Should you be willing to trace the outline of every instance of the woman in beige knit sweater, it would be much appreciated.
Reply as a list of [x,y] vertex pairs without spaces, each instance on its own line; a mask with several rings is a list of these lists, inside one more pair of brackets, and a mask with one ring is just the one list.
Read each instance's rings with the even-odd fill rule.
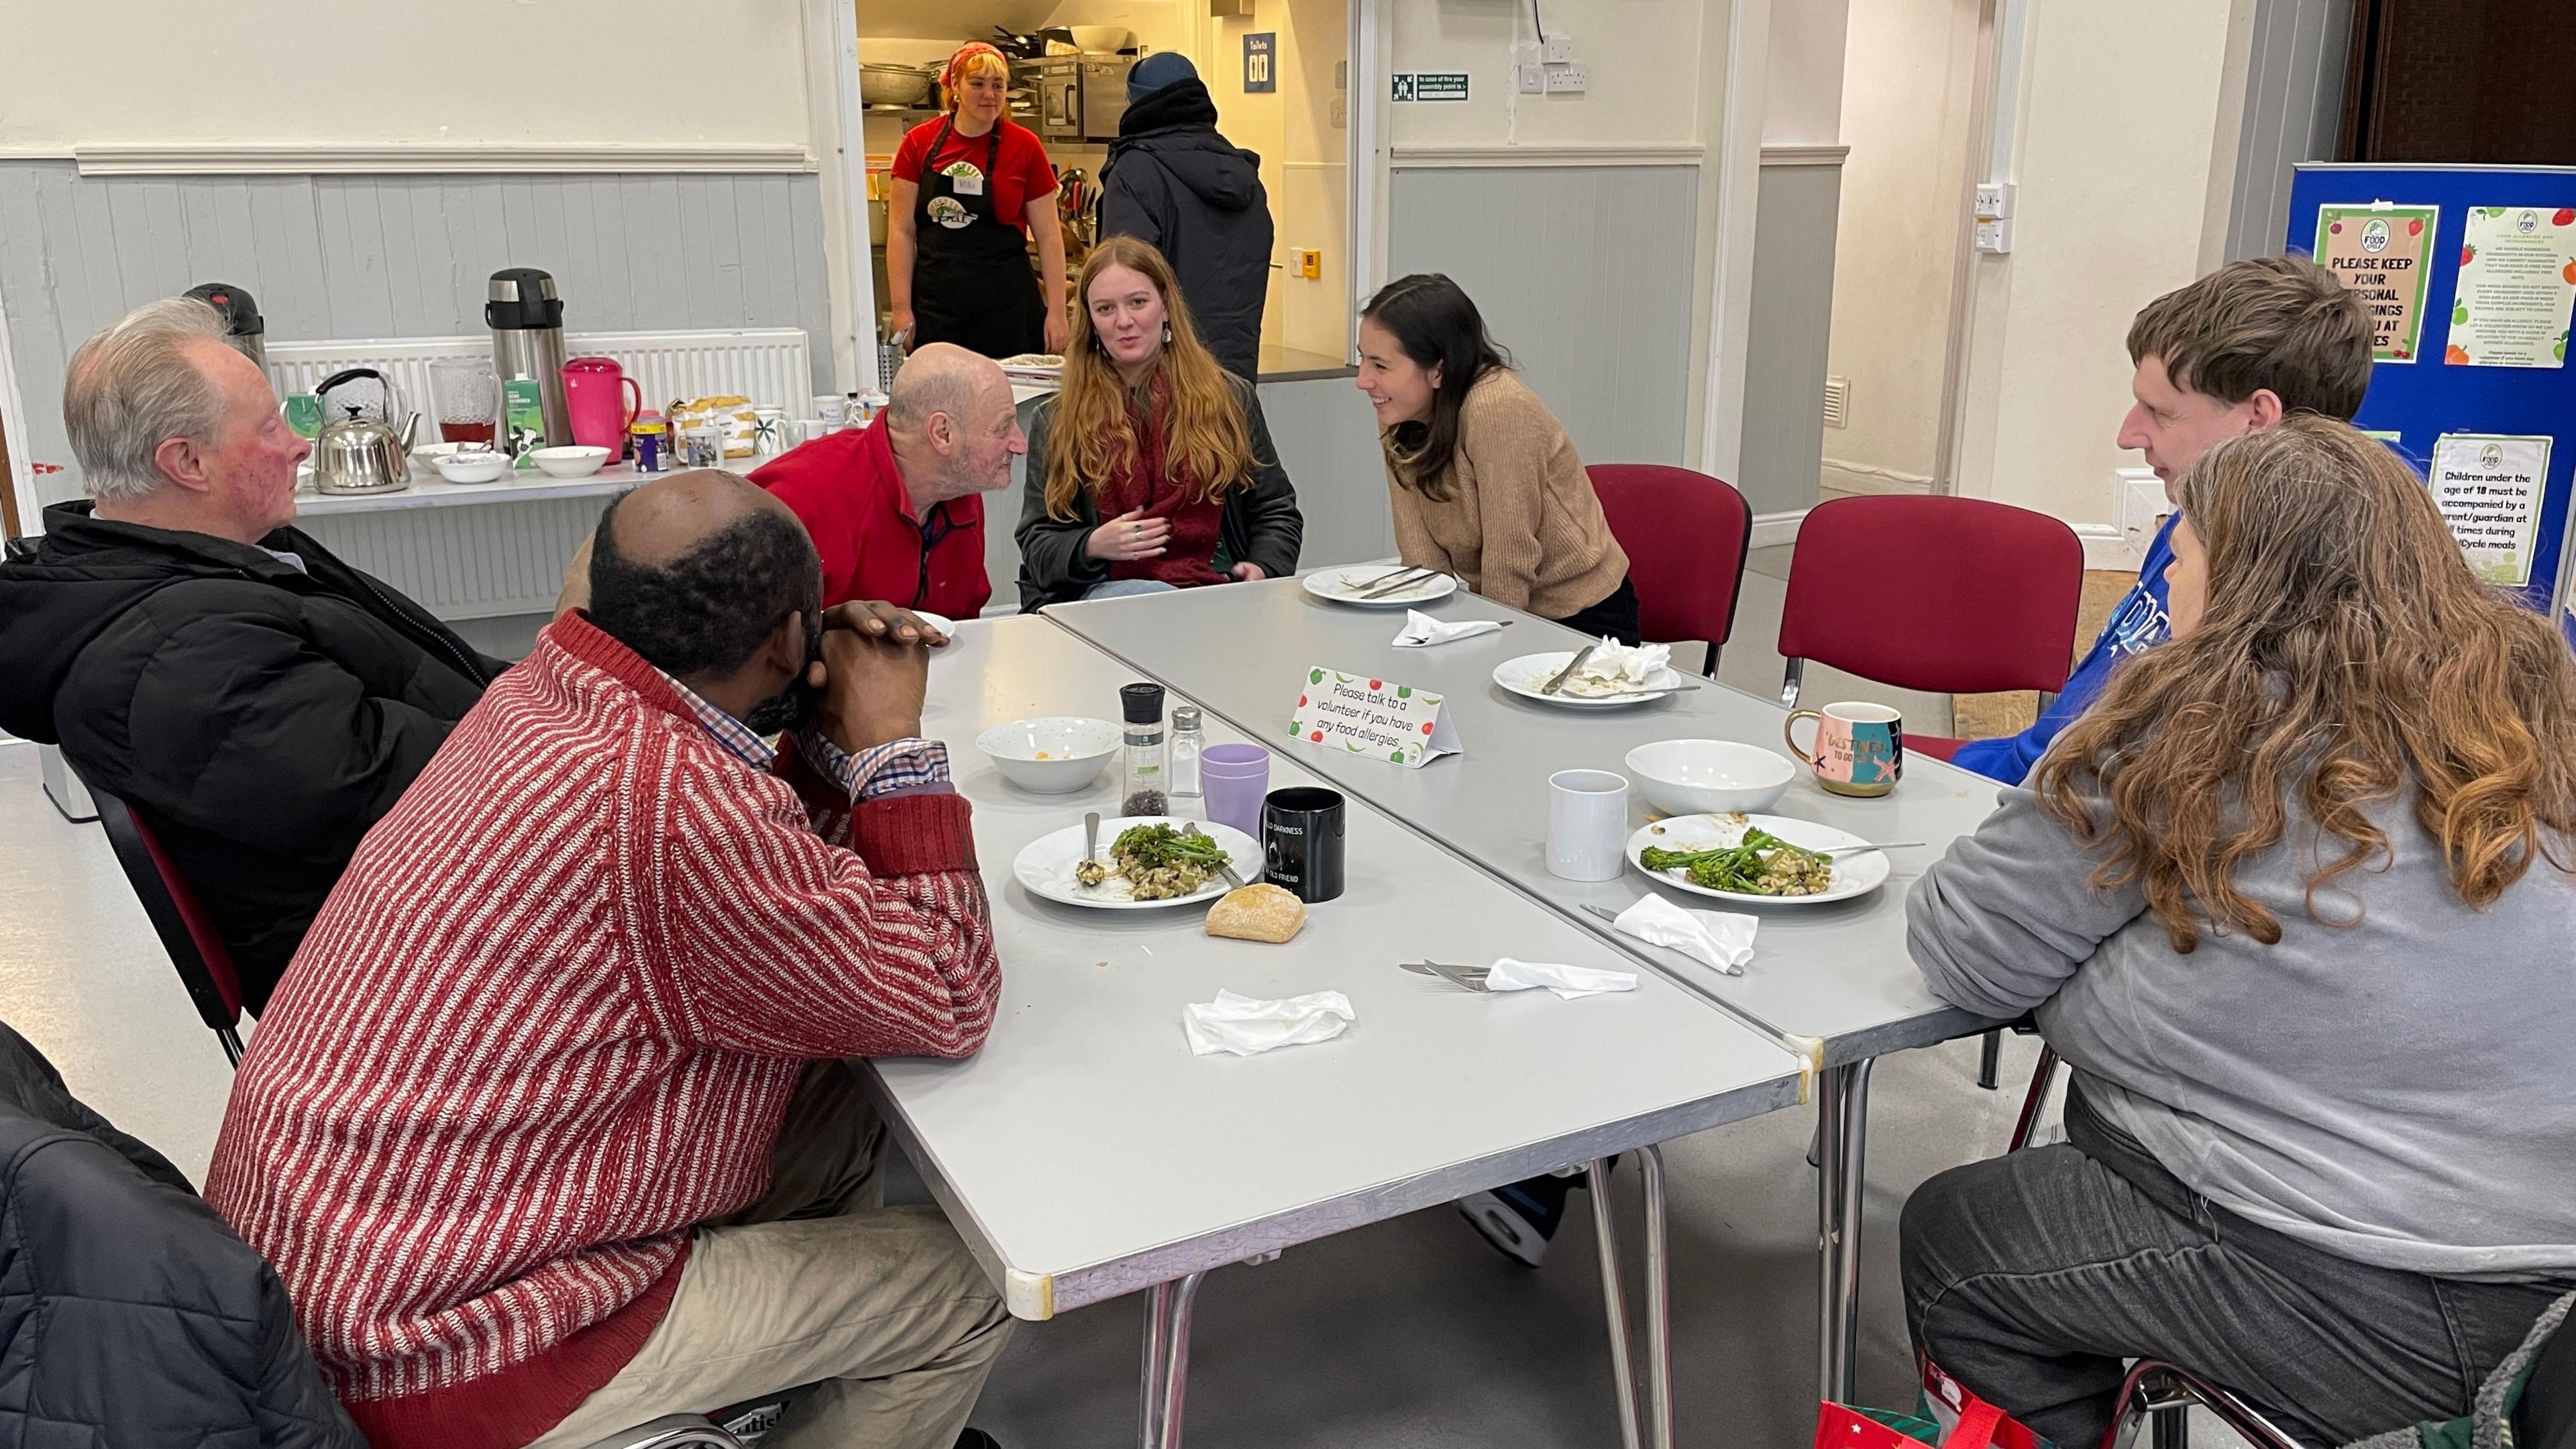
[[1557,420],[1511,370],[1509,360],[1492,341],[1472,300],[1444,274],[1415,274],[1390,283],[1376,294],[1361,317],[1358,386],[1375,407],[1389,474],[1395,532],[1404,564],[1454,573],[1469,590],[1590,634],[1638,643],[1638,607],[1625,555],[1612,535],[1574,446]]

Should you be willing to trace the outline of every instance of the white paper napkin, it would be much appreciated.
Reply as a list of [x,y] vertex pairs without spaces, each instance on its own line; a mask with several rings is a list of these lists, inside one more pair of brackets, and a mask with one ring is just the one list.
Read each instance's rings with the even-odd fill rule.
[[1503,626],[1498,621],[1484,620],[1450,623],[1437,620],[1417,610],[1408,610],[1405,625],[1392,642],[1397,647],[1426,647],[1500,630]]
[[1659,895],[1649,894],[1618,916],[1615,929],[1652,944],[1683,951],[1723,974],[1738,975],[1751,956],[1759,917],[1749,914],[1688,910]]
[[1355,1011],[1344,993],[1328,991],[1275,1001],[1258,1000],[1220,989],[1213,1003],[1184,1005],[1184,1027],[1194,1055],[1206,1055],[1221,1051],[1244,1057],[1279,1047],[1320,1042],[1336,1037],[1355,1021]]
[[1586,660],[1577,677],[1630,687],[1646,687],[1669,663],[1671,649],[1668,644],[1650,644],[1634,647],[1626,646],[1606,636]]
[[1504,992],[1546,987],[1562,1000],[1602,993],[1632,991],[1637,988],[1634,974],[1561,964],[1526,962],[1503,956],[1493,963],[1484,981],[1489,992]]

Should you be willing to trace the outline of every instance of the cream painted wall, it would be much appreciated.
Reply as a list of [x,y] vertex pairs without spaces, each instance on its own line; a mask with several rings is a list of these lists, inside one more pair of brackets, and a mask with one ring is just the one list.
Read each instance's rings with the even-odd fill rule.
[[[1346,356],[1349,330],[1347,125],[1335,126],[1335,67],[1348,56],[1348,7],[1344,0],[1260,0],[1254,16],[1222,20],[1197,63],[1219,109],[1221,129],[1231,142],[1259,153],[1274,223],[1275,247],[1264,319],[1264,342],[1337,357]],[[1243,90],[1242,37],[1260,33],[1275,34],[1276,91],[1249,95]],[[1322,276],[1315,280],[1291,274],[1292,250],[1307,246],[1322,252]]]
[[1521,146],[1698,144],[1704,137],[1699,108],[1702,27],[1712,13],[1723,23],[1725,0],[1540,0],[1548,33],[1572,35],[1577,56],[1589,68],[1589,89],[1583,94],[1519,95],[1511,82],[1513,45],[1537,39],[1528,3],[1458,3],[1454,0],[1386,0],[1393,12],[1393,71],[1466,71],[1472,78],[1466,103],[1410,103],[1391,106],[1391,144],[1397,148]]
[[[45,0],[9,7],[7,93],[0,97],[0,155],[67,156],[81,145],[578,145],[811,147],[800,0],[705,0],[685,6],[614,0],[351,0],[321,8],[302,0]],[[638,79],[645,57],[663,57],[658,79]],[[520,57],[538,57],[535,78]]]
[[1794,0],[1774,6],[1770,33],[1769,74],[1762,141],[1767,145],[1832,145],[1841,140],[1846,81],[1847,29],[1851,8],[1868,0]]
[[1913,485],[1934,475],[1964,169],[1968,158],[1979,0],[1851,0],[1846,72],[1841,89],[1841,137],[1850,149],[1844,168],[1828,370],[1851,382],[1849,426],[1824,431],[1825,484],[1850,488]]
[[2113,442],[2129,400],[2125,333],[2138,307],[2197,275],[2206,234],[2224,229],[2227,187],[2212,185],[2214,167],[2232,160],[2240,116],[2228,105],[2226,76],[2232,15],[2228,0],[2193,0],[2160,7],[2154,25],[2141,24],[2128,7],[2041,4],[2030,11],[2014,169],[2019,184],[2014,253],[1976,260],[1959,491],[2053,513],[2093,536],[2116,535],[2118,510],[2112,470],[2137,461]]

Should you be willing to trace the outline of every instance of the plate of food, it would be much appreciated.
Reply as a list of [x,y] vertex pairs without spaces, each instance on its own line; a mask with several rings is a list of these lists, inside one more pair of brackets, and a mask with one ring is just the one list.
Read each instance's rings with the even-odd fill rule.
[[1680,815],[1644,826],[1630,837],[1626,852],[1631,865],[1662,884],[1732,902],[1783,905],[1819,904],[1862,896],[1886,883],[1892,871],[1887,855],[1855,835],[1814,822],[1770,814]]
[[1023,849],[1014,862],[1014,874],[1027,890],[1046,899],[1089,908],[1127,910],[1214,902],[1231,889],[1222,871],[1229,864],[1248,882],[1260,878],[1263,858],[1260,846],[1249,836],[1229,826],[1163,817],[1123,817],[1101,821],[1098,858],[1084,861],[1085,828],[1078,824],[1045,836]]
[[1577,651],[1557,651],[1526,655],[1502,662],[1493,672],[1494,682],[1509,692],[1544,703],[1587,708],[1617,707],[1643,702],[1690,686],[1680,673],[1669,666],[1670,646],[1657,644],[1631,648],[1607,639],[1583,652],[1582,663],[1551,693],[1546,686],[1576,662]]
[[[1380,563],[1310,572],[1302,576],[1302,586],[1308,594],[1332,602],[1366,608],[1400,608],[1433,602],[1455,593],[1459,584],[1453,576]],[[1399,584],[1382,594],[1373,591],[1394,582],[1401,575],[1421,574],[1414,582]]]
[[1024,353],[1001,359],[998,364],[1006,375],[1026,380],[1055,381],[1061,376],[1064,360],[1060,354]]

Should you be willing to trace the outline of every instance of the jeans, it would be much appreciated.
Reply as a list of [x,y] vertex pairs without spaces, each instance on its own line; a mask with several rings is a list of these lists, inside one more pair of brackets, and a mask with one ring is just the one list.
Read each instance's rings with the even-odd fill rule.
[[1086,600],[1137,596],[1175,591],[1177,586],[1161,581],[1144,579],[1118,580],[1112,579],[1087,588],[1081,597]]
[[2416,1422],[2464,1414],[2478,1386],[2567,1285],[2470,1282],[2366,1266],[2254,1224],[2196,1195],[2085,1102],[2080,1076],[2066,1098],[2067,1141],[1949,1170],[1920,1187],[1902,1212],[1901,1249],[1909,1326],[1915,1348],[1970,1389],[2066,1449],[2095,1445],[2111,1423],[2125,1358],[2150,1357],[2189,1367],[2236,1392],[2304,1442],[2337,1445]]

